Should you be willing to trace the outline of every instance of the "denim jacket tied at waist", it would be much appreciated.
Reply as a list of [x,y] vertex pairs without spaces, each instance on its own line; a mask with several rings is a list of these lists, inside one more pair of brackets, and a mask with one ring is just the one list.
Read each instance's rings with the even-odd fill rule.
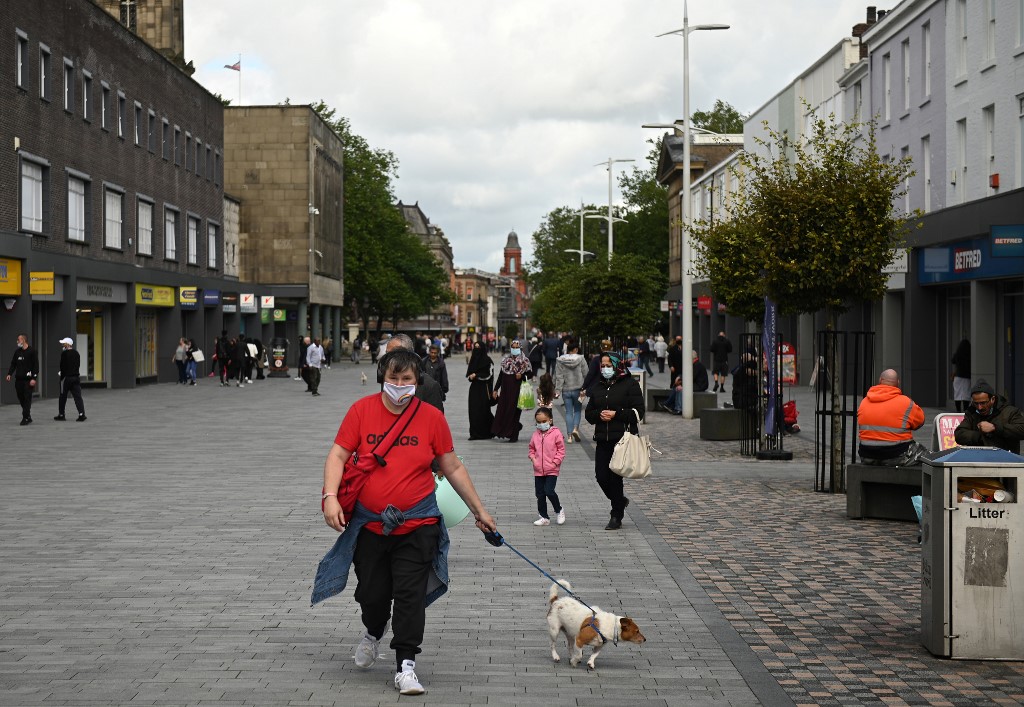
[[312,605],[339,594],[345,589],[359,534],[362,528],[369,522],[382,521],[384,535],[388,535],[408,519],[438,518],[440,530],[437,553],[433,561],[432,572],[428,579],[426,601],[427,607],[448,591],[448,563],[449,537],[435,494],[431,493],[407,511],[401,511],[390,505],[379,514],[373,513],[357,502],[352,517],[334,545],[319,563],[314,584],[311,600]]

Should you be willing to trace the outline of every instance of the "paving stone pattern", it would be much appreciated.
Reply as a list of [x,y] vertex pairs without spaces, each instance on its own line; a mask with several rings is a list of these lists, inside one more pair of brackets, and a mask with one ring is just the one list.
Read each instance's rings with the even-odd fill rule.
[[129,390],[86,390],[87,423],[52,422],[56,401],[36,402],[32,426],[19,427],[17,406],[0,407],[0,538],[0,705],[386,705],[391,704],[498,705],[1013,704],[1023,700],[1020,665],[938,661],[919,647],[916,634],[917,559],[913,525],[845,520],[841,498],[810,492],[814,473],[806,455],[791,464],[740,459],[736,442],[702,442],[695,422],[657,413],[646,428],[666,453],[651,480],[626,483],[632,502],[622,531],[603,531],[609,507],[593,479],[592,443],[570,445],[557,490],[569,515],[567,525],[538,528],[526,442],[468,441],[462,358],[449,360],[452,389],[447,405],[456,445],[507,540],[539,565],[568,580],[589,603],[636,618],[648,641],[604,649],[594,672],[550,662],[545,616],[549,581],[506,548],[491,548],[468,522],[452,530],[451,591],[428,610],[426,638],[417,667],[427,695],[401,698],[394,689],[392,652],[369,671],[355,670],[350,657],[362,628],[351,590],[312,609],[308,604],[313,571],[337,535],[323,523],[319,508],[323,459],[348,404],[374,389],[358,382],[367,365],[338,364],[324,374],[319,399],[304,393],[301,381],[277,379],[224,389],[208,378],[194,388],[169,384]]

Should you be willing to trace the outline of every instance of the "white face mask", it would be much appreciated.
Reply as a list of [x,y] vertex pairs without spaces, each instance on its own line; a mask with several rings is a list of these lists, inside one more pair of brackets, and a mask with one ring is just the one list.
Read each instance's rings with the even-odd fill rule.
[[544,432],[548,431],[551,427],[551,422],[540,422],[536,425],[538,430]]
[[383,387],[383,391],[394,405],[399,406],[404,406],[415,396],[416,385],[396,385],[388,382],[384,382]]
[[602,367],[601,372],[602,376],[606,379],[610,379],[614,376],[615,372],[615,368],[611,367]]

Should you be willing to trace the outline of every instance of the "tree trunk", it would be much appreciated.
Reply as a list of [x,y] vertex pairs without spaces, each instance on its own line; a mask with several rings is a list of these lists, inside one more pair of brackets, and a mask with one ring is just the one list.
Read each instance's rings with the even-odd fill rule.
[[[844,490],[844,458],[842,452],[842,428],[840,396],[845,393],[840,388],[841,378],[839,374],[841,362],[840,353],[837,346],[839,339],[835,337],[827,337],[828,344],[826,354],[826,374],[830,383],[831,422],[830,437],[830,492],[837,493]],[[830,308],[827,311],[827,323],[826,327],[829,332],[836,333],[838,315],[834,309]]]

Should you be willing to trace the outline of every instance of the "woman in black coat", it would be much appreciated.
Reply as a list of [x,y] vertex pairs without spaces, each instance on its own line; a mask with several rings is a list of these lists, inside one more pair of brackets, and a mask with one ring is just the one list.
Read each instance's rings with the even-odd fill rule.
[[595,476],[599,485],[611,504],[610,520],[604,529],[616,530],[621,527],[624,511],[629,502],[623,492],[623,478],[611,471],[609,466],[616,443],[620,440],[628,427],[633,427],[643,419],[645,406],[642,392],[638,383],[629,373],[621,359],[616,354],[604,353],[600,359],[600,379],[590,387],[589,400],[585,414],[587,421],[594,425],[595,455]]
[[468,398],[469,432],[469,440],[489,439],[493,436],[491,430],[494,418],[491,408],[491,402],[493,379],[493,364],[484,347],[480,342],[475,342],[472,347],[471,357],[467,369],[466,376],[470,383]]

